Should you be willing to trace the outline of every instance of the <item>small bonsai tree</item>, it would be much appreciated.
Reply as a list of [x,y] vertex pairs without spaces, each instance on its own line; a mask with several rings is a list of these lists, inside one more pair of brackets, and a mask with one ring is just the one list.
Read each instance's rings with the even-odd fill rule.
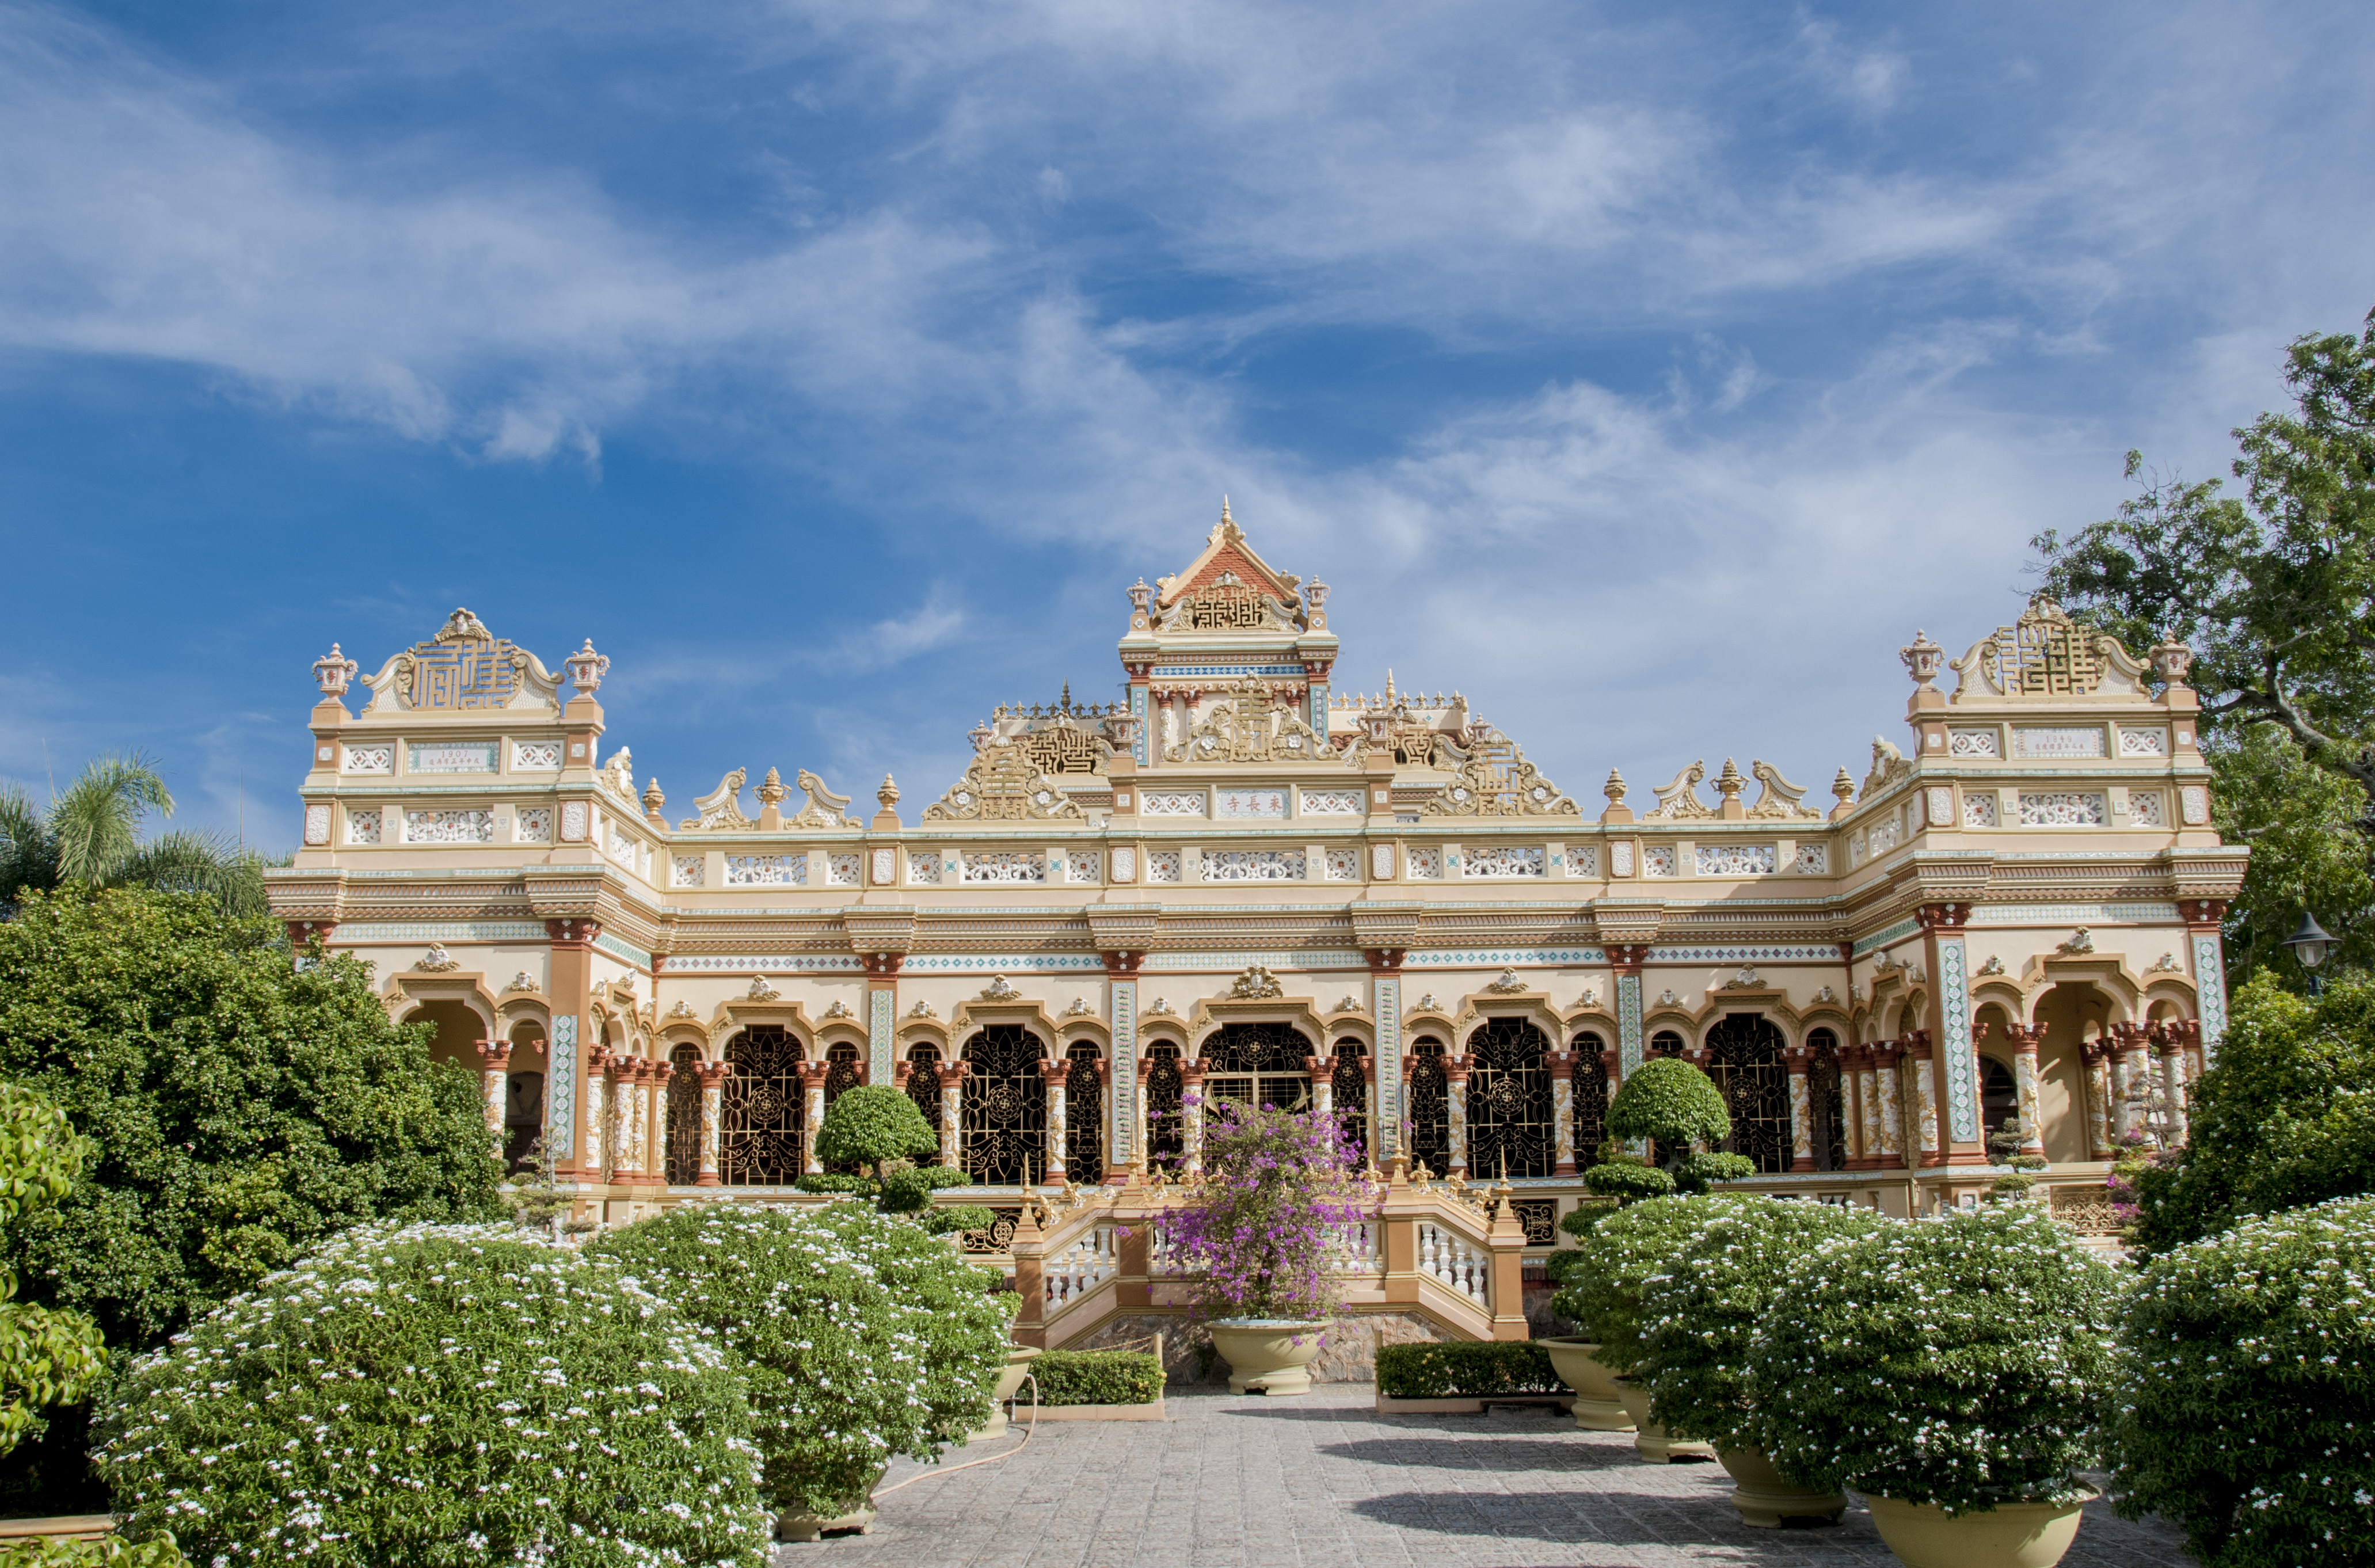
[[[1715,1182],[1739,1179],[1755,1172],[1754,1163],[1742,1156],[1709,1151],[1705,1146],[1719,1144],[1731,1133],[1731,1120],[1719,1090],[1700,1069],[1678,1057],[1656,1057],[1643,1063],[1625,1079],[1610,1106],[1606,1126],[1611,1137],[1601,1147],[1601,1162],[1584,1172],[1585,1185],[1593,1193],[1627,1204],[1676,1193],[1703,1193]],[[1660,1146],[1666,1161],[1661,1166],[1625,1149],[1623,1140],[1649,1140]],[[1595,1216],[1570,1233],[1584,1234]],[[1590,1211],[1577,1209],[1570,1220]]]
[[1605,1214],[1584,1236],[1562,1272],[1567,1282],[1554,1300],[1554,1312],[1575,1325],[1583,1338],[1601,1345],[1595,1358],[1619,1375],[1633,1372],[1643,1356],[1641,1291],[1646,1280],[1683,1257],[1700,1221],[1701,1201],[1668,1197],[1638,1201]]
[[2186,1529],[2189,1551],[2206,1568],[2288,1568],[2295,1563],[2375,1562],[2375,1386],[2368,1377],[2375,1351],[2375,1197],[2358,1197],[2260,1218],[2154,1259],[2125,1303],[2119,1357],[2119,1403],[2106,1434],[2122,1515],[2158,1514]]
[[[14,1302],[19,1281],[13,1267],[0,1267],[0,1454],[11,1450],[39,1425],[41,1408],[83,1398],[104,1367],[104,1352],[99,1327],[85,1315]],[[51,1208],[71,1190],[82,1166],[86,1144],[74,1134],[65,1112],[38,1094],[12,1085],[0,1085],[0,1228],[12,1227],[30,1214]]]
[[1789,1264],[1751,1340],[1748,1361],[1749,1432],[1779,1470],[1802,1485],[1856,1490],[1957,1514],[2028,1501],[2071,1502],[2086,1494],[2074,1473],[2094,1460],[2094,1429],[2108,1406],[2117,1276],[2062,1226],[2031,1204],[1993,1204],[1917,1220],[1891,1220],[1819,1243]]
[[133,1541],[174,1533],[196,1562],[248,1565],[428,1563],[464,1568],[530,1562],[610,1564],[683,1562],[762,1568],[770,1530],[759,1499],[751,1411],[730,1358],[697,1326],[607,1260],[494,1225],[356,1228],[218,1308],[114,1383],[107,1394],[98,1460]]
[[1164,1223],[1181,1263],[1198,1276],[1199,1303],[1208,1317],[1306,1322],[1331,1316],[1339,1300],[1340,1281],[1329,1267],[1338,1226],[1369,1218],[1375,1198],[1369,1185],[1349,1167],[1347,1145],[1354,1141],[1333,1114],[1257,1109],[1222,1101],[1207,1125],[1199,1202],[1170,1213]]
[[914,1221],[849,1201],[789,1210],[721,1203],[694,1203],[603,1234],[586,1247],[661,1293],[731,1352],[743,1370],[763,1465],[762,1491],[776,1511],[834,1517],[859,1507],[893,1454],[931,1461],[939,1445],[959,1441],[987,1420],[994,1384],[1010,1353],[1009,1328],[1019,1300],[1010,1292],[991,1293],[1000,1277],[971,1265]]
[[937,1150],[939,1138],[908,1094],[889,1086],[861,1085],[844,1090],[827,1109],[814,1142],[817,1159],[827,1163],[866,1166],[878,1183],[881,1181],[887,1162],[928,1156]]
[[1823,1241],[1868,1233],[1879,1222],[1872,1211],[1747,1194],[1723,1194],[1686,1206],[1689,1217],[1669,1244],[1683,1264],[1646,1274],[1639,1291],[1639,1338],[1643,1354],[1636,1373],[1650,1392],[1655,1416],[1673,1435],[1702,1440],[1732,1451],[1757,1445],[1750,1421],[1746,1364],[1751,1338],[1769,1312],[1786,1268]]

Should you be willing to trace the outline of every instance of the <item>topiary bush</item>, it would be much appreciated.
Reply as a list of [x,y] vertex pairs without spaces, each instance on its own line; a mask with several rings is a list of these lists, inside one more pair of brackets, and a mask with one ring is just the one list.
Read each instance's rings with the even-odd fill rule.
[[1824,1240],[1789,1263],[1751,1339],[1748,1357],[1749,1432],[1781,1471],[1804,1485],[1854,1488],[1958,1514],[2020,1500],[2071,1500],[2084,1493],[2074,1473],[2094,1461],[2096,1426],[2107,1405],[2119,1284],[2112,1270],[2043,1211],[2030,1204],[1991,1204],[1923,1220],[1878,1221],[1871,1232]]
[[[1671,1196],[1676,1191],[1674,1175],[1664,1170],[1632,1159],[1613,1159],[1587,1170],[1584,1178],[1587,1188],[1596,1195],[1614,1198],[1621,1204],[1633,1204],[1648,1199]],[[1596,1224],[1599,1211],[1576,1210],[1569,1218],[1591,1212],[1594,1216],[1586,1225]],[[1586,1233],[1580,1229],[1573,1233]]]
[[715,1201],[691,1205],[604,1233],[587,1245],[676,1305],[725,1346],[742,1366],[763,1466],[762,1491],[776,1511],[833,1517],[860,1505],[894,1454],[930,1461],[938,1445],[958,1441],[987,1420],[991,1389],[1010,1349],[1008,1333],[1018,1298],[990,1294],[999,1277],[967,1264],[948,1244],[912,1220],[853,1202],[780,1209]]
[[879,1181],[887,1161],[914,1159],[936,1152],[939,1137],[904,1090],[887,1086],[858,1085],[843,1091],[827,1109],[815,1138],[815,1157],[824,1163],[853,1163],[869,1167]]
[[1660,1197],[1627,1206],[1601,1219],[1575,1251],[1578,1261],[1566,1267],[1568,1284],[1554,1299],[1554,1312],[1575,1325],[1583,1338],[1601,1346],[1594,1357],[1617,1374],[1632,1373],[1641,1358],[1641,1290],[1649,1277],[1669,1267],[1696,1231],[1702,1199]]
[[1418,1398],[1566,1393],[1566,1385],[1553,1370],[1548,1352],[1533,1341],[1472,1342],[1448,1341],[1380,1346],[1376,1354],[1377,1391],[1389,1397]]
[[541,1562],[625,1567],[669,1562],[761,1568],[770,1532],[759,1498],[750,1412],[731,1362],[695,1325],[600,1257],[529,1240],[507,1225],[356,1229],[218,1308],[115,1383],[104,1403],[99,1461],[134,1541],[173,1534],[195,1561],[217,1564],[433,1565],[458,1568]]
[[2121,1514],[2156,1513],[2186,1529],[2190,1551],[2207,1568],[2290,1568],[2294,1563],[2375,1562],[2375,1197],[2359,1197],[2259,1219],[2153,1260],[2126,1303],[2121,1329],[2118,1408],[2107,1428]]
[[1153,1353],[1116,1350],[1046,1350],[1032,1361],[1030,1370],[1037,1384],[1040,1403],[1052,1406],[1152,1404],[1162,1397],[1165,1378],[1162,1363]]
[[1679,1163],[1674,1173],[1675,1189],[1684,1194],[1705,1193],[1717,1184],[1743,1180],[1758,1173],[1755,1161],[1746,1156],[1723,1151],[1698,1151],[1685,1156]]
[[1747,1362],[1752,1335],[1770,1313],[1785,1270],[1821,1242],[1867,1233],[1879,1222],[1872,1211],[1747,1194],[1721,1194],[1691,1204],[1687,1227],[1677,1236],[1667,1266],[1645,1277],[1640,1291],[1642,1358],[1635,1373],[1649,1391],[1656,1419],[1672,1433],[1735,1450],[1757,1445],[1749,1423]]
[[930,1193],[940,1188],[969,1184],[972,1178],[963,1170],[945,1166],[916,1167],[901,1165],[885,1170],[881,1177],[878,1203],[882,1211],[911,1213],[922,1210],[928,1202]]
[[1669,1147],[1718,1146],[1731,1132],[1730,1116],[1719,1090],[1707,1075],[1692,1064],[1676,1057],[1654,1057],[1642,1063],[1625,1078],[1610,1105],[1605,1126],[1610,1136],[1623,1139],[1651,1139]]

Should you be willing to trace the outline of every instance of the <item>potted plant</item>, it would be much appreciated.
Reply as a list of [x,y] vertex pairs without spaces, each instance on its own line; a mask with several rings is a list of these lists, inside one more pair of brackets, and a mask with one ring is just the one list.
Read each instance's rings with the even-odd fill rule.
[[1256,1109],[1223,1101],[1207,1122],[1202,1152],[1203,1173],[1188,1204],[1164,1217],[1178,1258],[1197,1277],[1198,1303],[1217,1353],[1230,1364],[1230,1391],[1287,1395],[1309,1392],[1308,1364],[1317,1357],[1341,1287],[1329,1266],[1335,1228],[1370,1216],[1375,1197],[1349,1160],[1350,1136],[1333,1114]]
[[1691,1205],[1696,1220],[1681,1236],[1666,1267],[1647,1276],[1640,1289],[1640,1359],[1633,1374],[1649,1394],[1658,1419],[1672,1432],[1709,1442],[1736,1485],[1731,1501],[1746,1524],[1778,1528],[1786,1519],[1839,1519],[1847,1502],[1836,1487],[1799,1487],[1780,1474],[1760,1447],[1750,1408],[1746,1363],[1753,1332],[1768,1314],[1784,1267],[1823,1241],[1864,1233],[1877,1222],[1870,1211],[1745,1194],[1725,1194]]
[[2050,1568],[2069,1547],[2092,1491],[2076,1475],[2095,1458],[2095,1430],[2108,1402],[2118,1282],[2110,1267],[2035,1205],[2014,1202],[1893,1222],[1820,1243],[1788,1265],[1751,1342],[1748,1363],[1749,1431],[1783,1474],[1803,1486],[1846,1485],[1864,1494],[1884,1539],[1912,1568]]
[[[1697,1225],[1700,1200],[1661,1197],[1626,1205],[1601,1217],[1589,1228],[1566,1273],[1566,1284],[1554,1300],[1554,1310],[1581,1330],[1572,1340],[1545,1342],[1565,1375],[1582,1399],[1613,1397],[1630,1427],[1637,1430],[1636,1452],[1654,1461],[1715,1458],[1714,1449],[1703,1441],[1673,1438],[1652,1418],[1649,1391],[1632,1377],[1643,1360],[1641,1291],[1649,1277],[1663,1270],[1680,1253]],[[1579,1367],[1570,1358],[1580,1350],[1591,1365]],[[1601,1430],[1626,1430],[1612,1423]]]
[[2357,1197],[2250,1220],[2219,1235],[2171,1250],[2152,1261],[2124,1305],[2120,1352],[2120,1406],[2107,1428],[2107,1444],[2122,1515],[2156,1514],[2185,1528],[2189,1551],[2206,1568],[2273,1568],[2299,1563],[2375,1562],[2375,1393],[2367,1373],[2375,1362],[2375,1310],[2367,1282],[2375,1279],[2375,1197]]
[[979,1426],[1010,1348],[1009,1332],[1018,1301],[1010,1292],[990,1293],[998,1276],[970,1265],[913,1220],[845,1200],[819,1208],[765,1208],[726,1202],[691,1204],[604,1234],[587,1246],[665,1297],[734,1356],[745,1377],[762,1468],[761,1490],[776,1515],[778,1539],[812,1539],[825,1531],[865,1528],[871,1519],[870,1494],[892,1455],[928,1460]]

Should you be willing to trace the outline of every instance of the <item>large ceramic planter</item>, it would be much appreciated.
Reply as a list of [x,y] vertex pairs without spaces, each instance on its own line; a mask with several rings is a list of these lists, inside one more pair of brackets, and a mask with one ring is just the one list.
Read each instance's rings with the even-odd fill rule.
[[1635,1430],[1635,1422],[1619,1397],[1614,1374],[1595,1358],[1599,1344],[1576,1337],[1541,1338],[1537,1342],[1547,1351],[1554,1372],[1576,1395],[1573,1409],[1576,1425],[1586,1430],[1622,1432]]
[[1320,1321],[1238,1319],[1214,1321],[1207,1326],[1219,1354],[1230,1366],[1228,1387],[1233,1394],[1258,1392],[1272,1396],[1299,1395],[1310,1392],[1309,1364],[1318,1357],[1327,1323]]
[[1785,1479],[1759,1448],[1748,1447],[1718,1450],[1718,1458],[1736,1484],[1731,1500],[1745,1524],[1759,1527],[1778,1528],[1789,1519],[1815,1520],[1837,1524],[1848,1504],[1845,1495],[1837,1491],[1817,1491],[1802,1488]]
[[2069,1550],[2080,1527],[2084,1504],[2098,1494],[2089,1491],[2088,1497],[2066,1504],[2040,1502],[2006,1503],[1989,1510],[1950,1516],[1935,1505],[1912,1503],[1867,1493],[1866,1502],[1880,1536],[1907,1568],[2052,1568]]
[[1712,1445],[1704,1442],[1672,1438],[1663,1427],[1650,1419],[1650,1397],[1647,1388],[1631,1379],[1619,1377],[1614,1381],[1620,1402],[1637,1429],[1636,1448],[1638,1455],[1654,1462],[1696,1461],[1714,1460],[1717,1456]]
[[775,1539],[786,1542],[813,1542],[828,1533],[868,1533],[877,1513],[871,1505],[871,1494],[888,1466],[879,1469],[857,1497],[847,1500],[842,1512],[830,1516],[796,1513],[780,1514],[776,1519]]
[[1014,1398],[1030,1369],[1030,1363],[1043,1352],[1035,1347],[1013,1347],[993,1389],[991,1413],[988,1422],[967,1438],[968,1443],[1000,1437],[1006,1433],[1009,1424],[1006,1409],[1007,1402]]

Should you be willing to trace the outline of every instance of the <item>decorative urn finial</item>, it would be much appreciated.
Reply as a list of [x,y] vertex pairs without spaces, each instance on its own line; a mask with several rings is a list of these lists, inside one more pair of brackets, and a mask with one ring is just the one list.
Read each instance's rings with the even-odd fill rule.
[[338,644],[335,643],[329,654],[314,662],[313,668],[318,686],[325,695],[335,698],[343,696],[359,671],[359,666],[353,659],[344,656]]
[[778,805],[787,797],[789,791],[782,784],[779,770],[771,766],[756,794],[762,806]]
[[573,686],[579,693],[590,697],[597,690],[611,661],[608,657],[597,653],[588,637],[584,643],[580,651],[569,656],[564,662]]
[[1734,760],[1728,756],[1719,773],[1714,783],[1719,794],[1728,800],[1735,798],[1741,795],[1746,782],[1737,770]]
[[1900,658],[1904,663],[1910,678],[1919,687],[1930,687],[1941,666],[1944,650],[1928,640],[1926,631],[1917,630],[1916,642],[1900,649]]
[[1852,799],[1856,790],[1856,785],[1849,771],[1845,766],[1840,766],[1835,777],[1832,786],[1832,792],[1843,807]]
[[1613,768],[1603,787],[1603,793],[1613,805],[1621,805],[1625,800],[1628,787],[1619,770]]
[[2193,658],[2192,653],[2188,644],[2171,638],[2154,645],[2147,653],[2156,678],[2168,685],[2175,686],[2186,683]]
[[892,776],[886,772],[882,784],[878,790],[878,802],[881,809],[887,811],[892,810],[902,796]]
[[655,775],[649,780],[642,796],[648,816],[657,819],[665,804],[665,796]]

